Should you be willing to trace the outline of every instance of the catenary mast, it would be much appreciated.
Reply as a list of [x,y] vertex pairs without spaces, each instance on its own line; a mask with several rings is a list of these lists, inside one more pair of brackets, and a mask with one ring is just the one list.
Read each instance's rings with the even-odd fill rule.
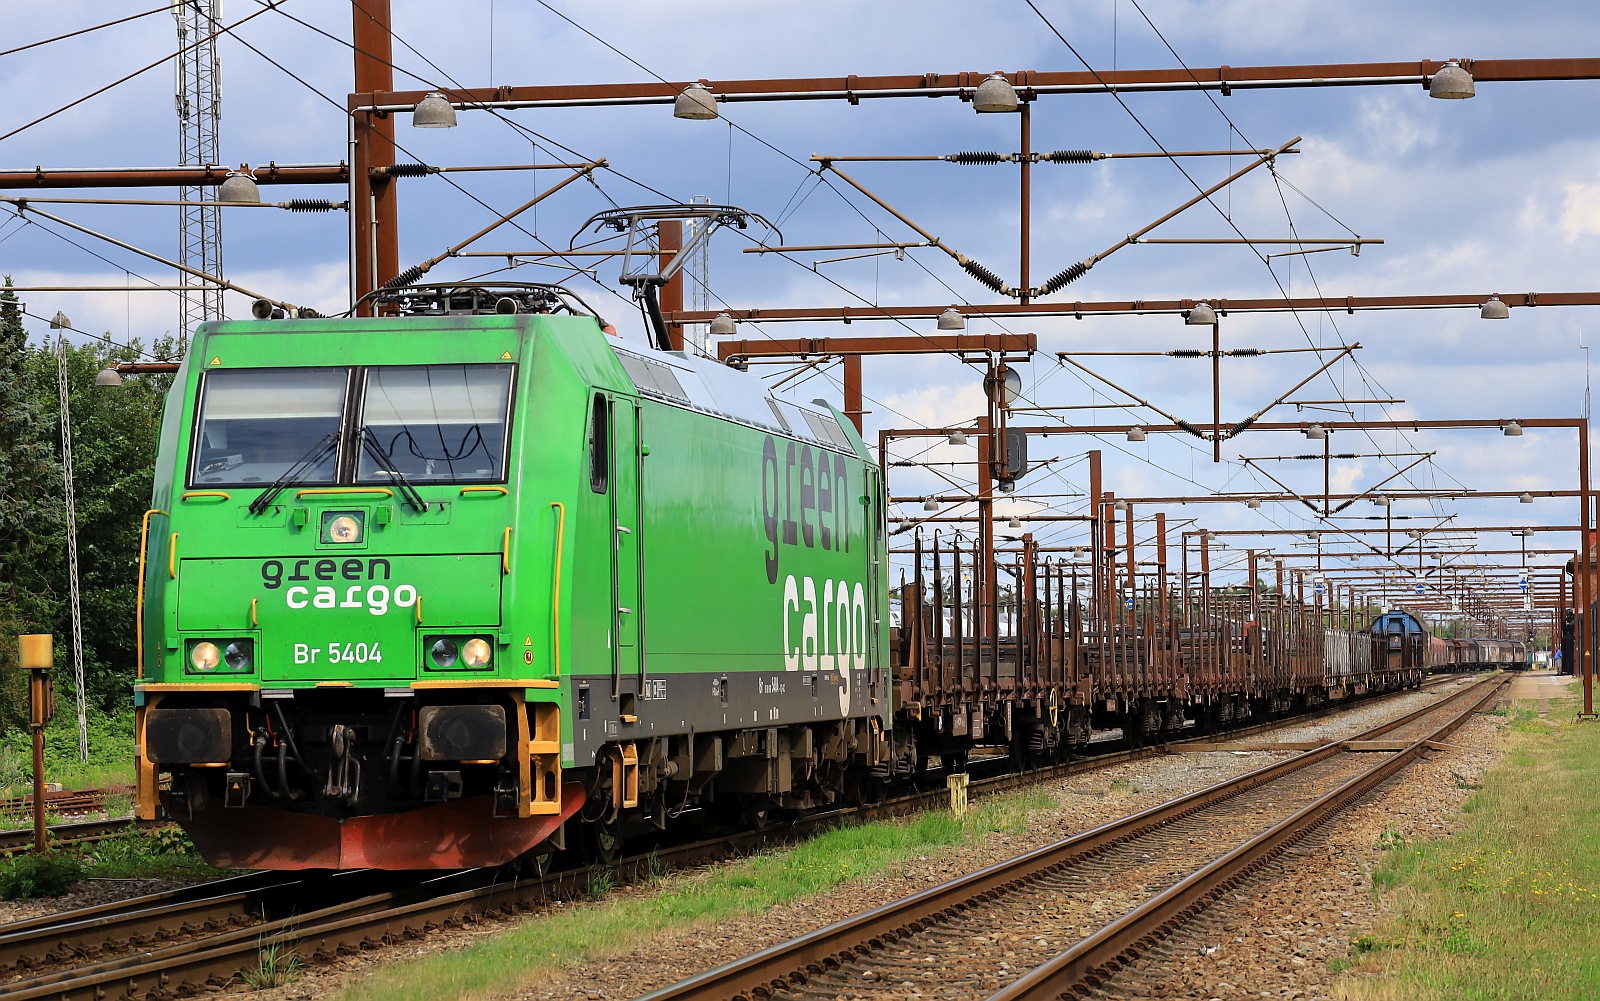
[[[220,65],[216,48],[216,35],[222,12],[222,0],[173,0],[172,12],[177,24],[179,54],[175,57],[175,104],[180,123],[180,164],[205,166],[219,164]],[[215,199],[214,189],[197,186],[180,187],[179,262],[206,274],[222,276],[220,211],[215,205],[195,204]],[[199,323],[223,317],[222,288],[186,273],[179,273],[180,331],[186,338]]]

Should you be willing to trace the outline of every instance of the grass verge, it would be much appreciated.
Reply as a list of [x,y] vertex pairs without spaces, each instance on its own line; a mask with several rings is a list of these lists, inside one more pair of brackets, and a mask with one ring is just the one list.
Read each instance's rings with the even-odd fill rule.
[[205,863],[186,834],[174,825],[145,830],[135,829],[98,841],[83,851],[83,875],[92,879],[213,879],[229,874]]
[[666,875],[651,892],[616,894],[593,906],[555,908],[500,935],[468,948],[406,962],[372,972],[360,984],[337,996],[342,1001],[424,1001],[428,999],[479,999],[510,994],[551,978],[559,971],[624,955],[662,933],[708,926],[892,871],[902,862],[932,850],[1005,832],[1020,832],[1030,813],[1058,805],[1046,792],[1027,791],[983,799],[963,819],[938,811],[896,823],[867,825],[831,831],[794,848],[762,854],[707,871]]
[[1454,837],[1410,846],[1391,838],[1385,862],[1373,877],[1378,892],[1392,894],[1391,918],[1354,942],[1356,962],[1335,992],[1345,1001],[1396,1001],[1400,999],[1593,999],[1600,993],[1600,838],[1593,807],[1600,798],[1600,723],[1576,721],[1577,700],[1552,700],[1547,718],[1526,709],[1511,710],[1506,756],[1464,805],[1465,827]]

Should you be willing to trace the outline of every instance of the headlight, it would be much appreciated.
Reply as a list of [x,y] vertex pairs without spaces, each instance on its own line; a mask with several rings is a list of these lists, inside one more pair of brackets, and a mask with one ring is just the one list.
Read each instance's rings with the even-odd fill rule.
[[430,658],[435,666],[441,668],[449,668],[455,664],[459,655],[459,651],[455,642],[448,638],[439,638],[432,645],[430,649]]
[[253,660],[253,643],[248,640],[236,640],[228,644],[223,654],[223,658],[229,669],[235,672],[246,672],[250,670]]
[[491,661],[492,649],[489,643],[481,638],[474,638],[467,641],[462,650],[462,658],[470,668],[480,668],[486,666]]
[[343,514],[332,518],[326,525],[326,538],[329,543],[350,544],[357,543],[361,540],[362,532],[361,522],[357,517],[347,514]]
[[197,671],[208,672],[215,670],[221,659],[220,651],[216,644],[209,641],[200,641],[191,649],[190,658],[191,663]]

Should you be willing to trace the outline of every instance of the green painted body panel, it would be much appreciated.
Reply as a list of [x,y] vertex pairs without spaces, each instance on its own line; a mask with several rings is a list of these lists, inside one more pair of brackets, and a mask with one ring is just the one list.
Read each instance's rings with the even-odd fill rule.
[[[646,502],[645,590],[647,671],[656,672],[836,669],[840,654],[862,669],[883,642],[869,625],[883,618],[875,600],[867,600],[875,555],[868,541],[862,464],[826,449],[725,422],[711,422],[694,413],[647,400],[644,409],[644,434],[651,451],[645,458],[643,483]],[[851,606],[842,630],[836,601],[829,615],[825,603],[841,583],[847,584]],[[824,460],[833,468],[825,494],[815,468]],[[678,529],[692,525],[714,526],[697,533]],[[854,601],[857,587],[862,593],[859,622]],[[767,524],[775,524],[777,541],[769,541]],[[764,462],[764,446],[770,444],[774,453]],[[786,541],[792,523],[793,543]]]

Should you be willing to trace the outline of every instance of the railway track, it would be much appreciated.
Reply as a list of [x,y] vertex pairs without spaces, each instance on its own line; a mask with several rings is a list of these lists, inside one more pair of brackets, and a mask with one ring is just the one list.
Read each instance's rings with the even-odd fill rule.
[[[165,820],[143,821],[126,817],[105,820],[65,823],[50,825],[47,829],[48,840],[53,844],[66,845],[78,845],[91,843],[135,829],[147,829],[167,826],[170,822]],[[34,841],[34,832],[30,829],[0,831],[0,854],[32,848]]]
[[1078,996],[1142,954],[1290,844],[1400,770],[1494,698],[1505,679],[1487,678],[1446,700],[1366,731],[952,881],[646,995],[642,1001],[705,1001],[742,998],[772,999],[923,995],[1013,1001]]
[[[343,954],[418,937],[434,929],[530,910],[553,900],[586,893],[587,868],[575,868],[537,878],[520,878],[504,870],[470,870],[429,876],[363,871],[309,877],[283,873],[258,873],[0,927],[0,994],[11,999],[89,999],[170,995],[220,989],[254,966],[262,949],[295,950],[303,962],[325,962]],[[615,872],[620,881],[653,877],[663,866],[683,867],[750,852],[837,825],[895,816],[944,803],[948,794],[942,786],[866,806],[823,812],[760,831],[736,833],[620,859]],[[1019,774],[973,777],[972,792],[984,794],[1103,768],[1115,763],[1207,743],[1212,737],[1199,735],[1164,746],[1115,751]],[[1230,731],[1230,739],[1239,739],[1307,720],[1302,716]]]

